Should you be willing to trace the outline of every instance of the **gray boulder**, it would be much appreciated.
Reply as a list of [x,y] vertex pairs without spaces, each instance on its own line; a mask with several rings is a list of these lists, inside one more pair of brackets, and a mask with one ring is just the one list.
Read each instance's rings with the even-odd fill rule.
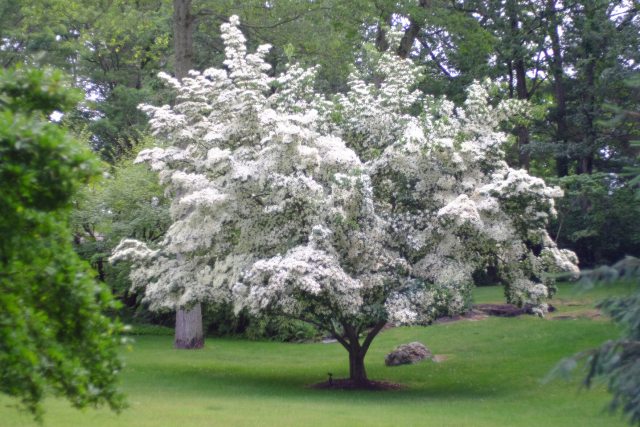
[[431,356],[431,351],[427,349],[424,345],[418,342],[413,342],[408,344],[402,344],[385,356],[385,364],[388,366],[398,366],[404,364],[412,364]]

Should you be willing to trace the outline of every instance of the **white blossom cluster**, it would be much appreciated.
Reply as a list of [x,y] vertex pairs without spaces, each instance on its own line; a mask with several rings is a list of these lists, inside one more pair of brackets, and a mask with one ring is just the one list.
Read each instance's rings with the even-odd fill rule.
[[[371,179],[360,171],[363,166],[358,156],[338,137],[317,132],[319,116],[317,110],[295,106],[299,90],[285,88],[268,98],[270,80],[263,59],[266,48],[261,46],[255,54],[248,54],[235,17],[221,28],[227,54],[226,70],[209,69],[200,74],[192,71],[181,83],[165,75],[160,75],[177,90],[179,103],[174,107],[141,106],[151,117],[151,126],[159,141],[158,147],[140,152],[136,162],[149,162],[151,169],[158,171],[168,197],[172,197],[171,213],[174,223],[168,231],[160,249],[153,251],[140,242],[126,239],[116,248],[111,260],[129,259],[135,264],[130,277],[136,287],[146,287],[145,296],[154,310],[186,308],[200,301],[230,302],[239,311],[246,308],[253,315],[282,314],[317,319],[351,319],[355,322],[386,314],[384,304],[388,296],[401,290],[409,279],[409,266],[401,257],[386,248],[386,223],[375,212]],[[297,81],[311,75],[292,66],[290,73],[280,77],[282,82]]]
[[[503,145],[508,137],[496,129],[501,122],[527,112],[528,104],[517,100],[501,101],[495,108],[490,102],[491,82],[475,83],[470,86],[464,108],[458,108],[446,99],[438,100],[409,90],[419,81],[413,64],[386,52],[369,72],[388,77],[378,88],[353,74],[350,94],[336,98],[331,106],[323,105],[323,129],[343,138],[366,162],[364,168],[374,183],[377,212],[389,221],[389,244],[412,265],[414,275],[458,295],[463,294],[475,270],[492,268],[506,288],[509,301],[518,304],[530,302],[541,315],[546,309],[543,299],[555,291],[554,281],[547,273],[569,272],[578,274],[577,259],[572,252],[558,249],[544,229],[549,217],[556,214],[553,199],[564,195],[560,189],[546,186],[542,179],[531,176],[525,171],[510,168],[504,160]],[[409,105],[422,101],[424,114],[418,117],[408,115]]]
[[[222,26],[227,68],[193,72],[181,82],[161,73],[161,77],[179,93],[175,107],[140,106],[151,116],[151,125],[159,146],[140,153],[136,162],[147,162],[158,174],[172,200],[171,214],[174,221],[159,249],[153,250],[132,239],[123,240],[111,256],[112,263],[124,259],[134,261],[131,276],[134,287],[145,287],[145,297],[155,310],[185,308],[202,301],[233,303],[236,312],[245,309],[255,316],[281,314],[328,324],[335,320],[364,325],[381,318],[405,324],[428,323],[439,312],[456,313],[464,308],[472,271],[494,262],[516,300],[531,300],[544,312],[542,298],[549,294],[542,271],[575,270],[574,254],[557,249],[542,227],[560,191],[523,172],[511,169],[501,160],[504,135],[494,131],[500,121],[526,108],[518,102],[504,102],[495,108],[489,107],[487,91],[479,84],[471,86],[466,109],[456,109],[451,102],[430,100],[411,89],[420,73],[411,63],[384,52],[376,62],[376,73],[385,78],[378,88],[353,75],[350,92],[328,101],[312,92],[314,71],[292,66],[275,82],[264,73],[269,67],[263,60],[269,46],[262,46],[253,54],[248,53],[235,16]],[[419,101],[432,103],[427,107],[438,112],[417,118],[407,113],[410,106]],[[279,85],[272,95],[269,84]]]

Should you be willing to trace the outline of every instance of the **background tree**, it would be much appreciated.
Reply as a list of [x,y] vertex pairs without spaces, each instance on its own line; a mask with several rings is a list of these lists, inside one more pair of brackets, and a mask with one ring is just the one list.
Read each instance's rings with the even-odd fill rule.
[[[127,157],[123,157],[108,168],[102,179],[95,179],[92,183],[82,187],[74,197],[69,223],[73,236],[74,248],[81,258],[89,262],[98,273],[98,278],[109,286],[114,296],[124,304],[131,312],[126,317],[134,315],[141,305],[142,295],[129,292],[131,285],[128,276],[130,265],[122,263],[114,267],[107,260],[113,248],[124,238],[135,238],[152,245],[161,239],[171,224],[169,213],[169,199],[165,197],[163,187],[159,185],[157,173],[149,171],[142,165],[133,165],[132,161],[140,150],[154,145],[150,137],[140,136],[141,144]],[[80,136],[88,144],[87,138],[91,135],[85,131]]]
[[362,31],[357,24],[348,26],[341,23],[347,16],[353,23],[352,10],[340,1],[326,0],[312,4],[305,1],[246,2],[201,0],[183,0],[172,2],[157,0],[130,1],[126,0],[107,1],[29,0],[20,4],[4,2],[0,8],[3,18],[3,47],[0,56],[7,66],[16,61],[31,61],[31,55],[43,53],[38,62],[62,69],[74,76],[74,83],[87,91],[92,102],[87,102],[81,110],[67,117],[82,122],[92,133],[92,144],[105,160],[112,162],[139,143],[138,134],[147,124],[146,116],[135,107],[142,102],[161,104],[174,101],[162,90],[162,83],[156,78],[158,71],[168,71],[178,78],[191,69],[202,70],[212,66],[221,66],[225,56],[218,26],[234,13],[241,14],[250,45],[254,47],[267,41],[276,47],[267,60],[280,72],[289,55],[299,57],[301,61],[323,64],[323,86],[333,91],[344,82]]
[[82,122],[93,133],[92,142],[95,151],[101,154],[104,159],[112,161],[138,143],[137,136],[146,124],[146,117],[136,109],[137,104],[147,99],[162,98],[162,94],[156,95],[152,89],[158,83],[155,77],[162,62],[166,63],[169,52],[170,24],[170,9],[160,0],[126,1],[88,1],[48,0],[22,2],[19,8],[15,8],[16,17],[15,26],[7,26],[13,38],[4,39],[7,45],[15,46],[12,55],[23,61],[32,61],[31,54],[39,54],[39,63],[59,68],[72,75],[74,86],[86,89],[89,99],[97,102],[85,102],[83,108],[68,115]]
[[[640,212],[640,203],[637,197],[637,190],[630,184],[627,176],[620,177],[609,173],[594,173],[592,174],[573,175],[558,179],[550,179],[549,181],[560,185],[565,191],[565,196],[558,204],[559,215],[549,227],[550,235],[557,236],[558,244],[576,252],[583,266],[592,267],[605,263],[611,265],[624,258],[628,254],[640,251],[640,235],[638,235],[637,219]],[[588,210],[583,208],[588,202]]]
[[[606,287],[612,285],[626,285],[622,296],[608,297],[597,301],[597,306],[617,324],[623,329],[619,339],[607,341],[597,348],[583,351],[560,362],[547,377],[547,381],[562,374],[567,380],[571,371],[576,368],[578,361],[585,360],[586,375],[581,383],[588,388],[597,383],[606,382],[608,390],[615,395],[609,405],[609,410],[613,413],[620,409],[631,424],[640,424],[640,404],[638,397],[640,390],[640,296],[639,290],[640,260],[633,257],[627,257],[610,267],[606,266],[589,271],[582,271],[580,280],[576,285],[576,292],[586,291],[598,287]],[[577,176],[573,183],[566,177],[560,180],[574,184],[573,193],[574,201],[571,207],[587,192],[592,190],[593,184],[584,185],[585,181],[593,179],[598,181],[599,194],[585,196],[605,205],[605,209],[614,210],[618,216],[620,222],[637,222],[639,196],[637,192],[633,196],[631,188],[640,182],[640,167],[627,168],[632,179],[611,195],[612,191],[606,188],[612,177],[598,174]],[[574,233],[579,237],[606,239],[611,231],[603,232],[599,230],[597,212],[603,208],[588,212],[588,226],[597,225]],[[626,110],[622,108],[612,108],[617,115],[607,122],[599,123],[603,126],[615,126],[626,116],[637,120],[640,116],[636,110]],[[615,242],[615,235],[613,244],[595,245],[598,249],[617,249],[625,239],[619,238]],[[632,88],[640,86],[637,75],[623,83]],[[617,205],[620,201],[623,196],[624,209]],[[640,142],[634,140],[632,144],[637,146]],[[635,235],[635,230],[628,231]],[[564,221],[560,221],[561,227]]]
[[18,66],[14,69],[0,71],[0,233],[0,282],[3,291],[0,295],[0,391],[18,398],[40,420],[42,412],[40,404],[46,392],[66,397],[78,408],[105,403],[118,412],[125,406],[124,397],[117,389],[116,373],[123,365],[114,353],[123,326],[102,315],[102,310],[117,308],[109,290],[94,279],[94,273],[86,263],[80,260],[71,245],[71,234],[65,223],[72,197],[79,186],[100,174],[99,164],[91,153],[68,136],[57,124],[47,122],[46,118],[53,110],[66,111],[83,97],[80,91],[71,89],[59,70],[44,69],[39,71]]

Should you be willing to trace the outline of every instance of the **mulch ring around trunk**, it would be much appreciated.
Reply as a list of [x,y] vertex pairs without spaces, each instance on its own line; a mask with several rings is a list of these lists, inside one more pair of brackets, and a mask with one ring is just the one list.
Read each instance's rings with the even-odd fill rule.
[[353,390],[376,391],[399,390],[407,388],[401,385],[382,381],[375,381],[366,379],[364,380],[340,379],[333,379],[331,384],[327,381],[315,384],[310,386],[311,389],[320,390]]

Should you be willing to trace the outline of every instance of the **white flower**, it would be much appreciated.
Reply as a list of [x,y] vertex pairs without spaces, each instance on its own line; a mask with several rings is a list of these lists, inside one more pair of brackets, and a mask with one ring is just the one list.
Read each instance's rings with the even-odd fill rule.
[[[136,240],[125,239],[115,250],[111,260],[131,259],[133,287],[143,287],[152,309],[177,309],[202,301],[234,303],[236,312],[245,308],[255,316],[278,314],[365,323],[381,318],[404,324],[429,323],[438,312],[456,313],[464,308],[473,271],[492,265],[498,271],[512,302],[530,302],[542,313],[548,292],[547,271],[577,271],[575,254],[557,248],[543,229],[549,215],[555,214],[553,200],[563,193],[521,170],[510,169],[503,160],[505,135],[495,130],[501,121],[527,110],[526,103],[510,100],[491,107],[486,84],[471,84],[464,109],[445,99],[436,100],[413,89],[421,76],[420,68],[388,51],[378,56],[364,56],[363,65],[385,78],[379,87],[365,83],[365,74],[350,75],[349,92],[328,100],[313,91],[313,80],[317,70],[291,66],[275,80],[265,73],[270,66],[263,60],[270,47],[262,46],[248,54],[237,16],[221,26],[227,68],[192,72],[181,82],[164,74],[159,75],[178,93],[176,106],[139,106],[151,116],[150,124],[160,146],[140,153],[135,162],[148,162],[157,171],[170,199],[173,222],[159,250],[152,250]],[[425,106],[425,114],[417,118],[408,113],[417,102]],[[390,32],[390,40],[399,41],[400,33]],[[274,94],[269,85],[279,85]]]

